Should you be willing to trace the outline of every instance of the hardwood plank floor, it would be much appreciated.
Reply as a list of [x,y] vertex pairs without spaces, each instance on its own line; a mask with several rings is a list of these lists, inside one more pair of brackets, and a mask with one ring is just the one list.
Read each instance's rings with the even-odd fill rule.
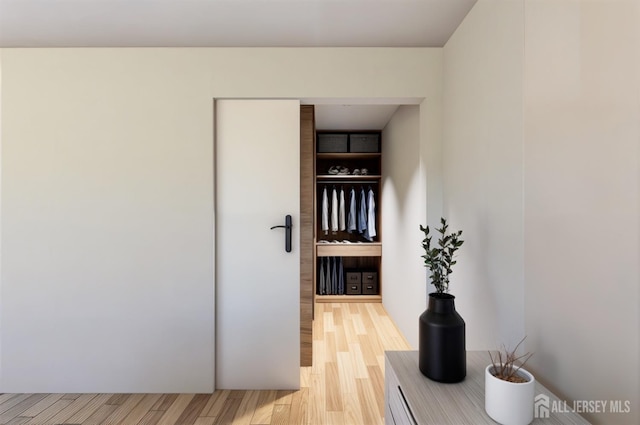
[[376,425],[384,423],[384,351],[411,349],[380,303],[317,303],[316,307],[316,319],[313,324],[313,366],[301,368],[301,389],[297,391],[240,391],[219,390],[212,394],[0,394],[0,425],[14,425],[30,424],[71,425],[111,424],[116,425],[332,425]]

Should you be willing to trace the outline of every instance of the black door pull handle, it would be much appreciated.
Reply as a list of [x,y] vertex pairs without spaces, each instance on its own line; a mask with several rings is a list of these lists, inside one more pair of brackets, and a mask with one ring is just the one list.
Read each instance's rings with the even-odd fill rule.
[[285,228],[285,251],[290,253],[292,249],[291,245],[292,237],[292,219],[291,215],[285,215],[285,225],[277,225],[270,228],[272,230],[278,228]]

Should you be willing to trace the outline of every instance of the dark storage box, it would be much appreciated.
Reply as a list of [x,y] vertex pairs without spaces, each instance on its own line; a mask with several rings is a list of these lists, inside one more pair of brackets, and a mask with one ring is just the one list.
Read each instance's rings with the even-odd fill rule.
[[348,134],[332,133],[328,133],[324,134],[317,134],[317,153],[344,153],[348,152]]
[[361,287],[362,289],[361,283],[346,283],[346,294],[349,295],[360,295],[361,293]]
[[378,276],[377,272],[370,272],[366,271],[368,272],[362,272],[362,283],[363,285],[368,284],[376,284],[377,286],[378,280]]
[[354,133],[349,135],[349,152],[360,153],[375,153],[380,152],[380,137],[379,133],[360,133],[356,134]]
[[351,272],[347,271],[346,274],[346,284],[360,284],[362,275],[360,272]]
[[365,295],[377,295],[378,293],[378,286],[377,282],[375,283],[362,283],[362,294]]

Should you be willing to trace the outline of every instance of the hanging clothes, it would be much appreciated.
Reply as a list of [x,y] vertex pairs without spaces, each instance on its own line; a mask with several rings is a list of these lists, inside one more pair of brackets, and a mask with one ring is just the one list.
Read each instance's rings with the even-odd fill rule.
[[375,205],[374,192],[370,187],[368,191],[367,212],[367,239],[373,242],[373,238],[377,235],[376,228],[376,216],[375,209],[376,203]]
[[319,277],[318,284],[317,293],[321,295],[325,295],[326,293],[326,288],[325,283],[326,285],[325,272],[325,258],[321,256],[320,260],[320,264]]
[[330,257],[325,257],[324,259],[326,263],[325,278],[325,294],[330,294],[331,288],[331,274],[330,270],[331,268],[331,264]]
[[357,223],[358,229],[357,227],[358,232],[364,234],[367,228],[367,218],[366,203],[365,192],[362,187],[360,195],[360,202],[358,210]]
[[338,212],[339,208],[338,203],[338,198],[335,186],[332,191],[331,210],[331,230],[333,233],[337,232],[339,228],[338,217]]
[[325,235],[328,234],[329,226],[329,209],[327,191],[326,186],[323,190],[322,198],[322,202],[321,227]]
[[344,295],[345,293],[345,289],[344,274],[342,257],[337,257],[338,259],[338,292],[336,292],[340,295]]
[[337,286],[338,282],[337,271],[337,257],[332,257],[333,261],[332,262],[332,266],[331,270],[332,274],[331,279],[331,287],[332,291],[331,294],[334,295],[338,293]]
[[356,220],[357,222],[356,209],[356,197],[355,190],[352,188],[350,192],[349,198],[349,209],[348,216],[347,230],[350,234],[357,229]]
[[342,187],[340,188],[339,199],[339,209],[338,213],[339,229],[340,231],[344,231],[346,229],[345,208],[345,200],[344,191]]

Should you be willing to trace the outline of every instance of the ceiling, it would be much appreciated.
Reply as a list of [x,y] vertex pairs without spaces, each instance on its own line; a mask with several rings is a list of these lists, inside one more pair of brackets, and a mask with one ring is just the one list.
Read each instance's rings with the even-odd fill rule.
[[[442,47],[461,22],[477,0],[0,0],[0,47]],[[317,117],[318,124],[335,128],[342,121],[348,120],[351,114],[361,120],[368,115],[367,128],[372,128],[370,122],[382,128],[398,105],[334,105],[318,108]]]
[[367,129],[376,130],[384,128],[385,124],[389,121],[399,106],[395,104],[382,105],[354,104],[330,105],[315,103],[315,124],[317,129],[322,130],[350,130]]

